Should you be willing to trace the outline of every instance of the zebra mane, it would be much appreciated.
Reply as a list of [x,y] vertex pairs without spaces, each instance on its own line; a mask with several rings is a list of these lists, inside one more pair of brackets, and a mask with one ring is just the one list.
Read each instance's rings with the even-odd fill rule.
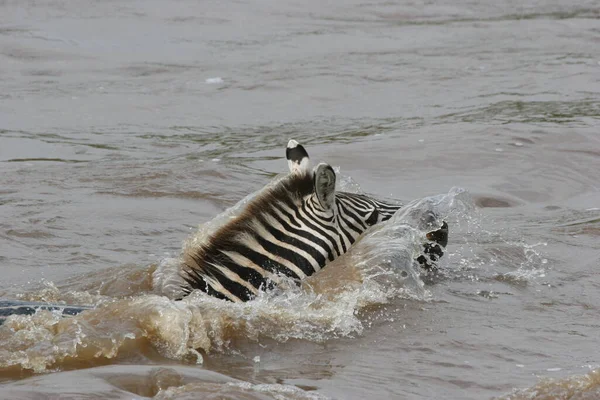
[[303,197],[314,192],[314,184],[312,171],[307,171],[302,174],[292,173],[283,179],[274,186],[266,189],[246,205],[244,211],[237,217],[216,231],[211,237],[209,241],[210,245],[217,245],[222,242],[226,238],[234,234],[254,229],[247,225],[261,214],[269,211],[273,204],[284,202],[288,204],[298,204]]
[[[221,227],[207,238],[205,242],[197,248],[189,250],[184,254],[182,268],[182,277],[192,288],[202,282],[202,276],[214,276],[220,273],[214,266],[220,264],[226,258],[222,252],[234,249],[237,244],[236,238],[247,233],[252,233],[255,229],[252,224],[261,218],[261,215],[268,214],[274,205],[284,203],[290,205],[299,205],[304,197],[314,192],[314,179],[312,170],[304,170],[289,174],[273,186],[267,188],[245,206],[241,214]],[[214,296],[223,298],[220,293],[207,290],[208,293]],[[246,274],[252,275],[252,271],[245,271]],[[241,271],[235,271],[241,274]]]

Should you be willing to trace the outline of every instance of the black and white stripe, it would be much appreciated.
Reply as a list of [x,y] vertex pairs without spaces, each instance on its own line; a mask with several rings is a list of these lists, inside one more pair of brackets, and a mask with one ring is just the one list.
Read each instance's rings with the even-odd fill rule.
[[331,166],[322,163],[311,170],[308,154],[302,145],[291,139],[286,151],[290,174],[275,185],[267,189],[251,201],[239,216],[213,233],[201,247],[184,255],[182,267],[182,276],[185,282],[183,290],[186,294],[197,288],[212,296],[237,302],[251,300],[262,290],[272,288],[283,276],[300,280],[317,272],[328,263],[347,251],[360,235],[373,225],[389,219],[401,206],[376,200],[364,195],[335,191],[336,176]]

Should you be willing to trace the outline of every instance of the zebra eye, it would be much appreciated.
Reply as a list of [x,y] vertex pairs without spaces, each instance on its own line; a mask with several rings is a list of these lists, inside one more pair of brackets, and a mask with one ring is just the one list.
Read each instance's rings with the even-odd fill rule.
[[370,226],[371,226],[377,223],[378,221],[379,211],[376,209],[375,208],[369,217],[365,222]]

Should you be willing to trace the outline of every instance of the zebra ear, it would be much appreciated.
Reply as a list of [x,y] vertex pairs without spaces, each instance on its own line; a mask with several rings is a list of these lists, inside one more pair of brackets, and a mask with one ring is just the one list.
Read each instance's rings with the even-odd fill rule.
[[308,154],[302,145],[301,145],[296,141],[292,139],[288,143],[286,150],[286,157],[288,161],[288,165],[291,173],[304,173],[308,171],[310,166],[310,162]]
[[315,168],[314,177],[314,188],[319,202],[324,209],[330,209],[333,205],[335,194],[336,175],[333,169],[329,164],[321,163]]

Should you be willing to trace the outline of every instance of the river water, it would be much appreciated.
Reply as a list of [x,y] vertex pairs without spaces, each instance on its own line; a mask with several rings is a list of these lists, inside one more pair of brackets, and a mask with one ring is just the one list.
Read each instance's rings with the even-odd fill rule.
[[[600,9],[597,1],[372,1],[118,1],[0,1],[0,298],[88,305],[96,308],[66,320],[46,311],[30,317],[11,317],[0,329],[0,399],[30,399],[289,399],[583,399],[600,398]],[[285,145],[291,137],[304,144],[313,159],[339,167],[340,188],[411,203],[408,211],[357,244],[352,254],[324,270],[303,287],[271,294],[240,306],[195,295],[177,303],[157,292],[155,279],[179,256],[181,249],[208,229],[201,226],[286,170]],[[410,225],[410,214],[426,212],[434,206],[450,224],[450,242],[438,276],[421,279],[409,261],[420,231]]]

